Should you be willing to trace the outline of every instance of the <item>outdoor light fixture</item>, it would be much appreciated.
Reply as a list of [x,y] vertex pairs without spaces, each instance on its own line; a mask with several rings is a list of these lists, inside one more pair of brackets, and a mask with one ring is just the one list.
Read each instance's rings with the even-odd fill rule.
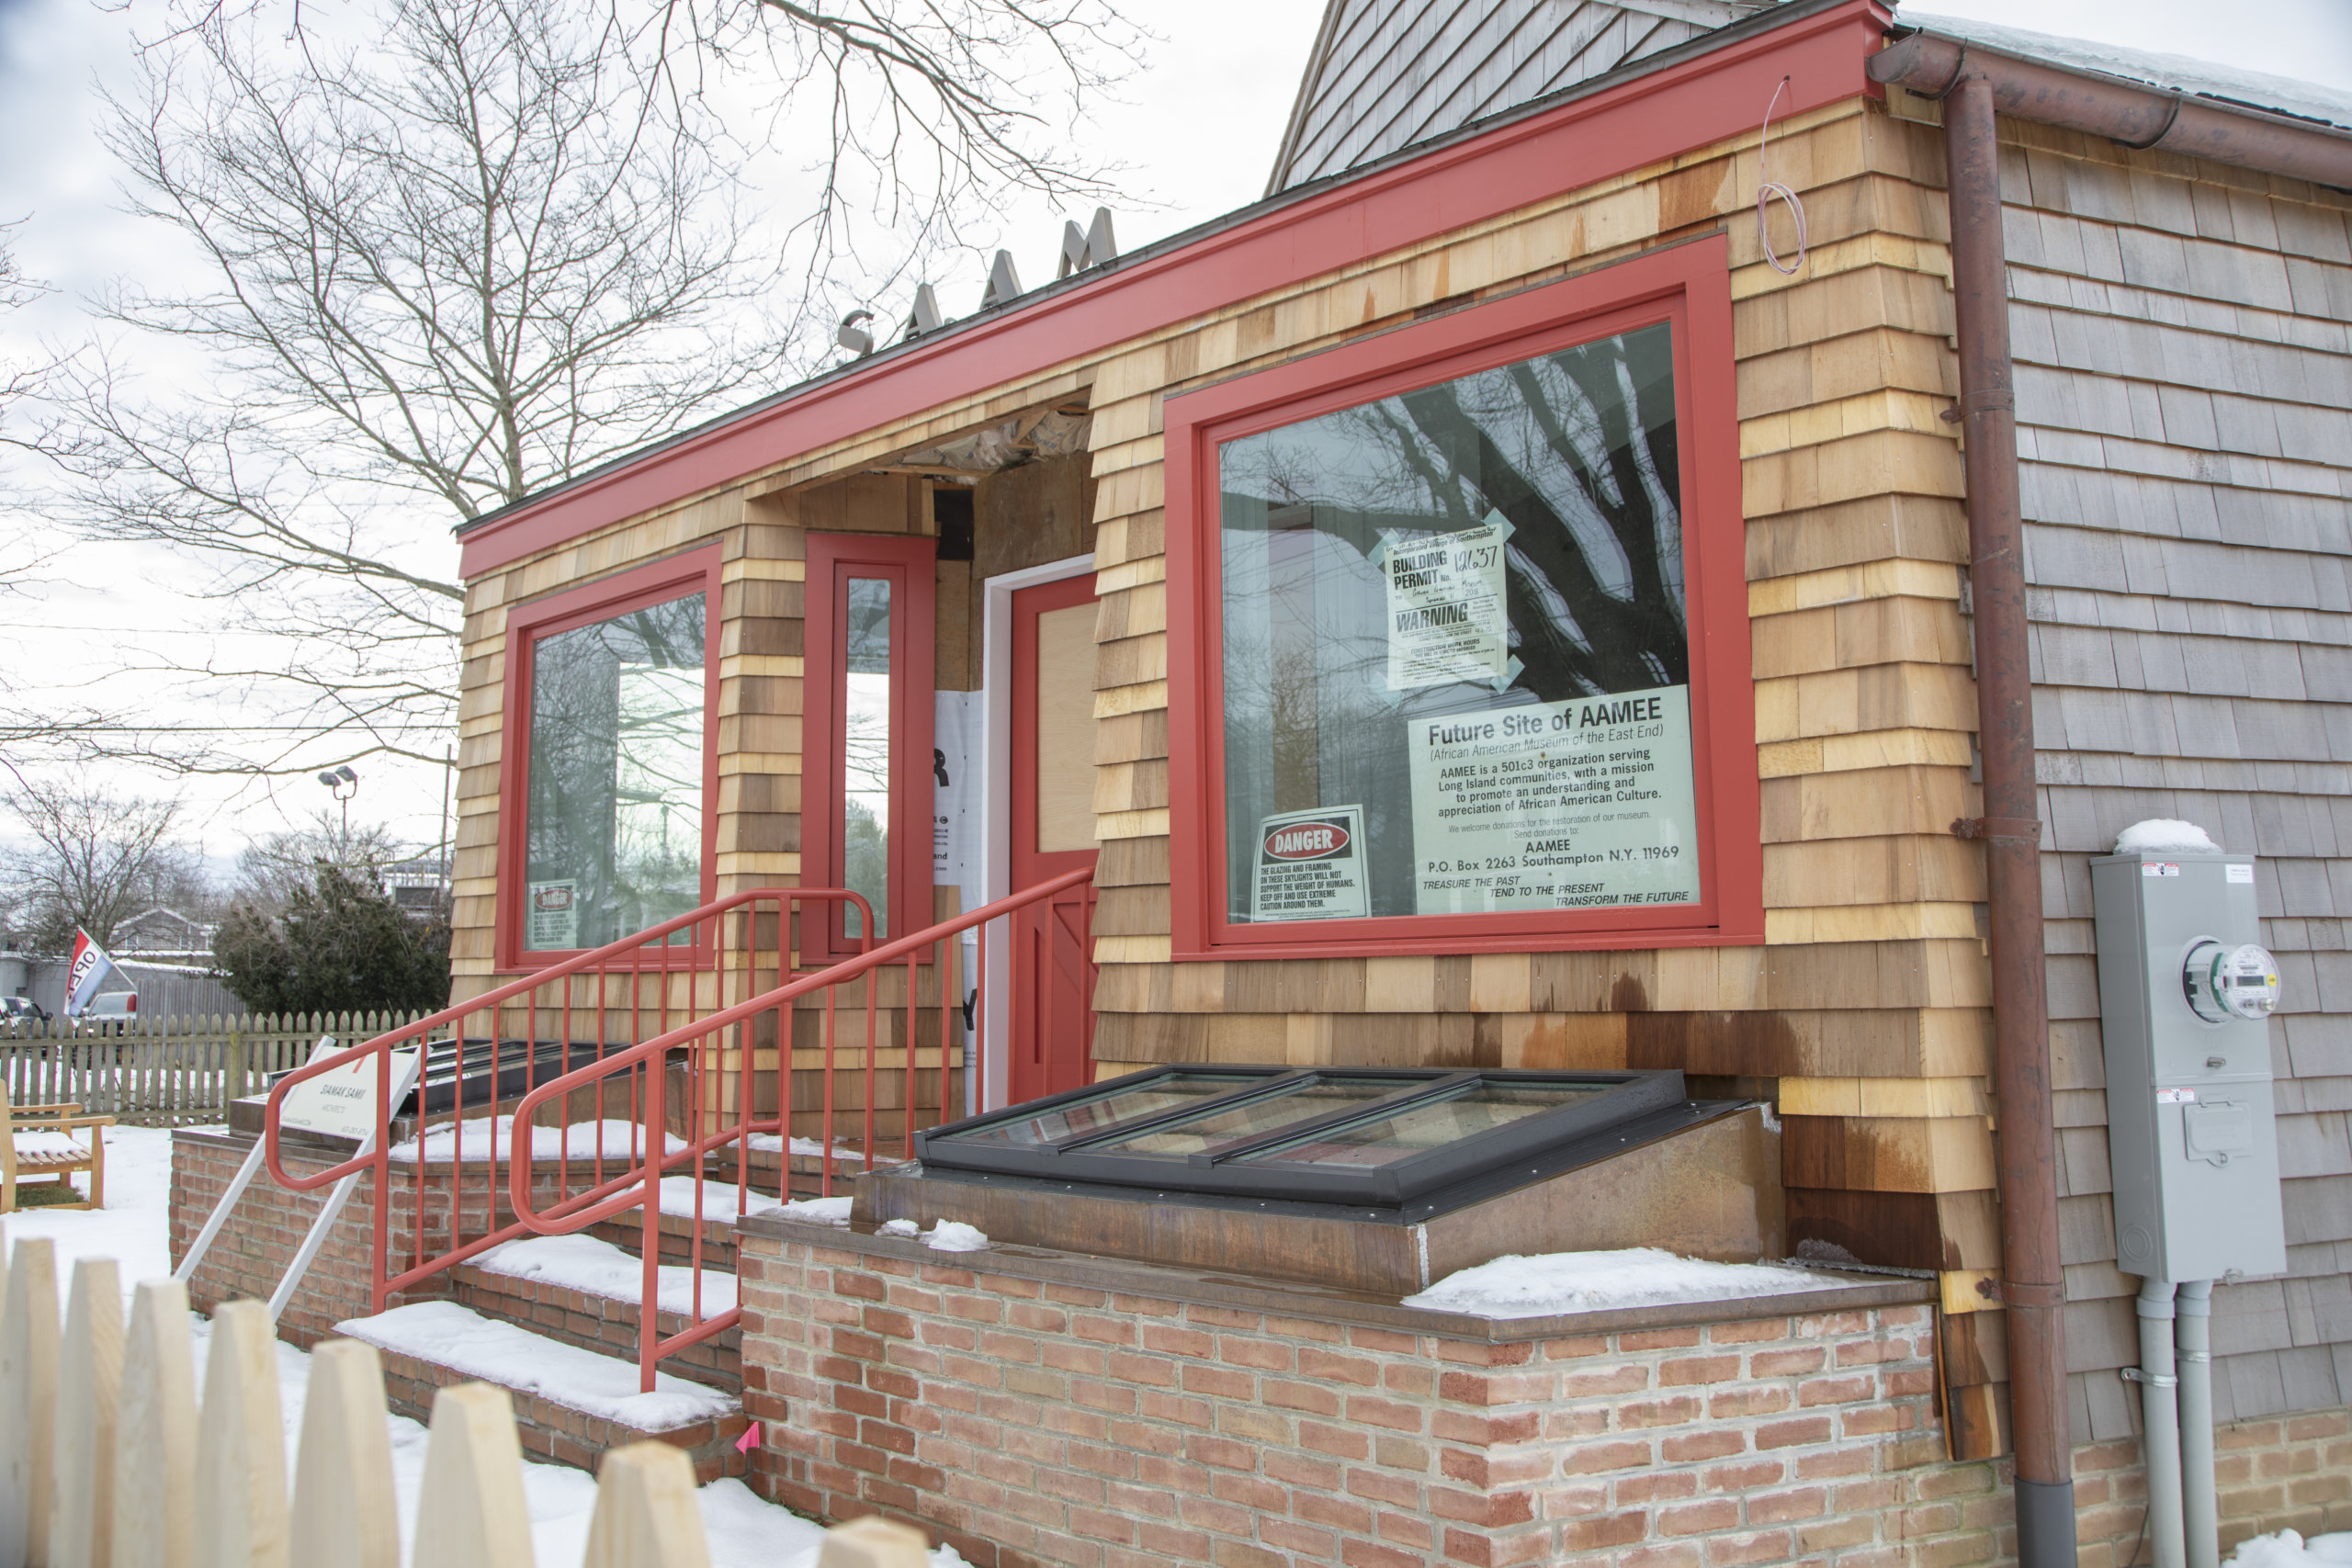
[[333,792],[342,809],[342,828],[338,849],[339,857],[348,854],[348,808],[350,801],[356,795],[359,781],[356,771],[346,763],[331,770],[321,772],[316,775],[320,783]]

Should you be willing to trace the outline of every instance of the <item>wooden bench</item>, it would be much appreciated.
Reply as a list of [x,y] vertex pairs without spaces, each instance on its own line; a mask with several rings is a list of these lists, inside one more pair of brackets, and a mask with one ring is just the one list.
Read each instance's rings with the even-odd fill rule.
[[[72,1192],[71,1175],[79,1172],[90,1173],[90,1190],[86,1200],[43,1206],[85,1209],[104,1207],[104,1127],[115,1125],[116,1117],[84,1115],[77,1102],[13,1108],[6,1083],[0,1083],[0,1214],[17,1210],[19,1180],[56,1184]],[[88,1130],[87,1143],[78,1143],[71,1136],[75,1130]]]

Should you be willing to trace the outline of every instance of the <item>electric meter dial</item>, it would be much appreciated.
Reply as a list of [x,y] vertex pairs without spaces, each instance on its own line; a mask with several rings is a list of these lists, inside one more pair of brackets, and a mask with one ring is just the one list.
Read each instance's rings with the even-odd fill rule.
[[2235,1018],[2258,1021],[2267,1018],[2278,1004],[2281,984],[2278,962],[2265,948],[2250,943],[2231,947],[2208,937],[2192,944],[2184,967],[2183,987],[2189,1007],[2202,1021],[2218,1023]]

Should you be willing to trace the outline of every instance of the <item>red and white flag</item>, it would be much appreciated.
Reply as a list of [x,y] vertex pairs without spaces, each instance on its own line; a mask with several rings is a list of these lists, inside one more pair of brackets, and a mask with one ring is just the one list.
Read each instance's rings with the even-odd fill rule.
[[64,1013],[69,1018],[79,1017],[114,966],[114,960],[86,932],[77,929],[65,987]]

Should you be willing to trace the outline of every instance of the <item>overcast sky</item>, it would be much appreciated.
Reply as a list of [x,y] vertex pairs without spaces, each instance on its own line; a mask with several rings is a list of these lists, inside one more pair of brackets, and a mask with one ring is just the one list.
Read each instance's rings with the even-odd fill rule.
[[[96,138],[96,83],[126,81],[132,27],[151,21],[154,0],[104,6],[88,0],[0,0],[0,221],[27,218],[13,242],[26,273],[56,286],[51,299],[0,329],[19,343],[28,332],[67,344],[89,331],[78,301],[119,275],[168,284],[174,252],[116,210],[115,175]],[[1099,114],[1091,145],[1126,167],[1118,237],[1129,249],[1258,198],[1321,10],[1319,0],[1132,0],[1128,12],[1160,36],[1144,67]],[[1912,9],[1959,15],[2310,80],[2352,91],[2352,0],[1935,0]],[[0,660],[63,700],[82,671],[119,660],[114,649],[200,641],[205,610],[174,591],[172,563],[118,547],[79,550],[34,604],[0,602]],[[267,792],[189,784],[191,837],[216,854],[324,803],[325,791],[307,779]],[[439,833],[439,769],[368,766],[354,817],[387,820],[405,838],[429,843]],[[1040,207],[1012,212],[1002,234],[1030,282],[1050,277],[1061,216]],[[976,261],[968,276],[938,279],[943,306],[953,315],[970,310],[982,282]],[[27,525],[0,511],[0,551],[23,552]],[[171,789],[167,781],[123,778],[126,788]],[[336,0],[308,0],[312,16]]]

